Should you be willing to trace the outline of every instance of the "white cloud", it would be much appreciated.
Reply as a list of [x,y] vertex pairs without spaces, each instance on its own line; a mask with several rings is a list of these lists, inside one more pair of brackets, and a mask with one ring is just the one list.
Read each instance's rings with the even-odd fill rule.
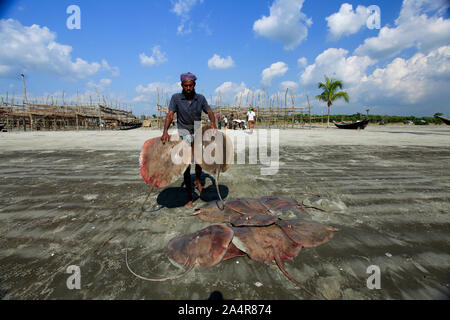
[[[409,59],[396,58],[384,68],[378,68],[374,70],[372,74],[366,77],[362,77],[360,83],[356,84],[353,89],[354,94],[362,101],[366,101],[370,102],[384,100],[399,105],[418,104],[422,103],[425,112],[430,106],[429,103],[433,101],[444,106],[448,105],[447,100],[445,96],[448,91],[448,84],[450,81],[450,46],[444,46],[434,50],[427,54],[418,53]],[[438,105],[433,105],[434,109]]]
[[228,81],[223,83],[218,87],[214,90],[215,96],[214,95],[213,100],[216,104],[220,103],[225,105],[229,105],[233,104],[237,105],[246,106],[250,104],[253,98],[253,102],[255,105],[260,97],[261,99],[264,94],[264,91],[257,89],[248,89],[243,81],[239,84]]
[[160,47],[159,45],[155,45],[152,49],[152,54],[149,58],[144,52],[139,55],[140,61],[143,66],[147,66],[150,67],[160,65],[168,61],[166,54],[160,51]]
[[368,9],[364,6],[359,5],[354,12],[352,5],[347,3],[343,3],[340,8],[338,12],[331,15],[325,18],[327,22],[330,34],[332,39],[336,40],[345,35],[350,35],[358,32],[361,28],[361,27],[365,26],[369,15]]
[[304,0],[275,0],[270,9],[270,16],[264,16],[260,19],[254,22],[253,29],[256,33],[269,39],[282,42],[286,50],[291,50],[298,46],[307,36],[308,32],[308,28],[312,23],[312,19],[307,17],[301,10],[303,5]]
[[[190,16],[190,12],[194,6],[198,3],[203,3],[203,0],[178,0],[174,1],[172,0],[173,7],[172,7],[171,11],[181,18],[180,24],[177,28],[177,34],[183,35],[192,32],[191,27]],[[188,26],[185,25],[188,24]]]
[[307,64],[307,59],[304,57],[300,58],[297,61],[298,65],[300,68],[304,68]]
[[68,45],[64,45],[56,42],[56,34],[47,28],[35,24],[29,27],[23,25],[18,21],[11,19],[6,20],[0,19],[0,41],[1,45],[0,56],[0,77],[6,77],[17,76],[17,74],[35,71],[67,78],[83,78],[94,75],[101,70],[101,65],[97,62],[90,63],[80,58],[76,58],[73,62],[71,54],[72,47]]
[[108,62],[107,61],[103,59],[101,63],[102,63],[102,68],[107,71],[110,72],[111,76],[116,77],[120,75],[120,71],[118,67],[113,67],[109,66]]
[[399,107],[404,107],[404,114],[412,114],[416,113],[427,114],[432,106],[434,110],[443,110],[449,106],[446,97],[450,80],[450,46],[443,46],[433,50],[426,54],[417,53],[409,59],[397,58],[384,67],[376,68],[372,73],[368,72],[369,66],[373,65],[376,61],[366,56],[348,56],[348,50],[332,48],[326,50],[316,57],[314,64],[308,66],[300,77],[301,84],[316,94],[320,92],[317,88],[317,83],[324,81],[324,75],[342,80],[344,84],[343,90],[348,92],[350,97],[350,105],[338,100],[336,106],[353,106],[360,109],[364,105],[377,106],[379,112],[392,113],[388,106]]
[[219,95],[221,98],[221,102],[230,104],[234,103],[235,98],[240,96],[242,95],[243,96],[247,95],[250,91],[246,86],[244,82],[242,82],[239,84],[234,83],[229,81],[223,83],[218,87],[214,90],[216,97],[214,98],[218,99]]
[[301,77],[301,83],[306,86],[316,87],[318,82],[323,81],[325,75],[343,80],[344,84],[354,84],[360,81],[369,66],[376,62],[368,57],[348,56],[348,51],[344,49],[329,48],[316,57],[314,64],[308,66],[302,74]]
[[[394,57],[406,49],[416,47],[421,53],[426,53],[443,45],[448,44],[450,37],[450,19],[444,19],[438,16],[449,6],[447,2],[440,0],[404,0],[399,17],[395,20],[395,27],[386,26],[380,29],[378,36],[369,38],[355,50],[355,54],[362,56],[366,55],[374,59],[384,59]],[[437,11],[433,16],[428,16],[426,12]]]
[[299,86],[300,85],[296,82],[292,81],[285,81],[280,83],[280,90],[284,92],[288,89],[292,91],[296,91]]
[[95,81],[90,81],[86,84],[88,88],[97,89],[98,91],[102,91],[112,83],[112,80],[107,78],[103,78],[97,83],[93,82]]
[[261,82],[263,86],[271,86],[274,78],[283,76],[288,70],[288,66],[283,62],[277,62],[272,64],[269,68],[267,68],[262,71],[262,78]]
[[230,68],[234,66],[234,62],[230,55],[226,58],[223,58],[216,54],[214,54],[213,57],[208,60],[208,67],[211,69],[226,69]]
[[136,87],[136,91],[139,95],[132,100],[134,102],[145,102],[156,101],[158,95],[159,93],[160,103],[165,102],[166,99],[170,99],[170,96],[175,93],[180,92],[182,90],[180,81],[172,84],[163,82],[152,82],[145,85],[147,86],[139,85]]

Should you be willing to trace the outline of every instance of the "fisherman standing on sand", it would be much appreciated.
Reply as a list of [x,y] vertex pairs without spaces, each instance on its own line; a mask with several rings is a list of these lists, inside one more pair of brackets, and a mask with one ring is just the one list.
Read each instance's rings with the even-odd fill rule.
[[[207,113],[213,129],[217,129],[215,122],[215,116],[204,96],[195,92],[195,88],[197,77],[193,74],[189,72],[181,75],[180,77],[182,89],[182,93],[177,93],[172,95],[169,107],[169,111],[165,119],[164,130],[161,139],[164,143],[169,140],[168,129],[173,120],[174,113],[177,112],[177,126],[181,138],[193,147],[194,139],[194,121],[201,121],[201,115],[202,111]],[[184,181],[188,195],[188,203],[184,206],[188,208],[193,208],[193,202],[191,182],[191,174],[190,172],[191,166],[189,165],[184,173]],[[195,168],[196,178],[194,183],[197,187],[200,193],[202,192],[202,186],[200,180],[202,172],[201,166],[195,163]]]
[[254,108],[252,107],[250,107],[248,112],[247,113],[247,120],[249,124],[250,132],[251,135],[253,132],[254,125],[255,121],[256,113],[255,115]]

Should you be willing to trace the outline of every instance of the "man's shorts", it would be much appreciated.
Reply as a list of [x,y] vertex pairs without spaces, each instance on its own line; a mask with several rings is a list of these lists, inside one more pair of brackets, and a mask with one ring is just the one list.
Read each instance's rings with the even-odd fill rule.
[[181,136],[181,139],[187,143],[188,145],[193,146],[194,142],[194,135],[192,134],[189,134]]

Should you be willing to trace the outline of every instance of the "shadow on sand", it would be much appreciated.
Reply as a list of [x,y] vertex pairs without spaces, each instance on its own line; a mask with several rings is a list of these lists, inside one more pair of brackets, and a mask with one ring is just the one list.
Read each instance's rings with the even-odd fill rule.
[[[171,187],[167,188],[160,192],[157,198],[157,202],[161,207],[172,208],[182,207],[187,204],[188,200],[187,192],[185,187],[184,181],[180,187]],[[191,175],[192,190],[196,190],[193,193],[193,202],[197,201],[199,198],[204,201],[207,202],[219,200],[215,184],[216,183],[215,178],[208,174],[202,173],[200,180],[201,184],[204,186],[202,193],[198,196],[198,190],[194,184],[195,174]],[[229,190],[227,186],[223,185],[219,185],[219,192],[223,200],[229,195]],[[205,188],[207,179],[209,179],[212,184]]]

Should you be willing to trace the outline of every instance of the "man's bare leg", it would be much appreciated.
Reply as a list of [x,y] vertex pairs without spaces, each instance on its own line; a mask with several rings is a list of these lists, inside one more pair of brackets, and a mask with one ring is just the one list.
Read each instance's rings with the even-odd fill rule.
[[203,187],[201,184],[200,179],[202,173],[202,169],[200,165],[196,164],[195,166],[196,178],[194,183],[197,187],[200,193],[202,193]]
[[188,196],[188,203],[184,206],[187,208],[193,208],[192,185],[191,187],[191,177],[190,170],[191,166],[189,165],[185,171],[184,174],[184,181],[186,188]]

